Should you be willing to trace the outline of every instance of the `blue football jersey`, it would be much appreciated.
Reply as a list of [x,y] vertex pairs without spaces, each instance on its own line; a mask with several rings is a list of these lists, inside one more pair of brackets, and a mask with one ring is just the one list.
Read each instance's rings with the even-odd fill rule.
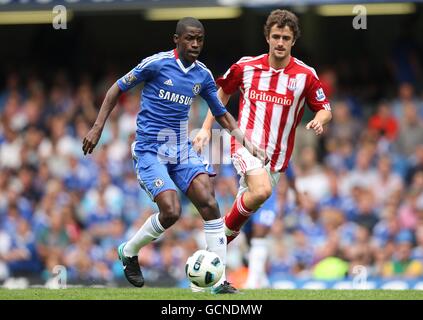
[[197,61],[186,68],[178,57],[177,50],[165,51],[146,58],[137,66],[116,82],[122,91],[126,91],[140,83],[144,82],[140,105],[141,109],[137,117],[137,125],[136,140],[150,142],[168,142],[172,139],[177,145],[188,143],[188,118],[190,107],[195,97],[199,95],[207,102],[214,116],[222,116],[227,110],[217,97],[217,88],[212,74],[203,63]]

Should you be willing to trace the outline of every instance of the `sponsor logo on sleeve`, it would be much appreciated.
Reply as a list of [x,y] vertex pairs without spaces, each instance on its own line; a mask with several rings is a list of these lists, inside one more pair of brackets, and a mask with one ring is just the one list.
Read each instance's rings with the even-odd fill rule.
[[125,75],[123,79],[123,83],[127,85],[131,85],[136,79],[136,77],[133,71],[130,71],[129,73]]
[[324,92],[322,88],[318,88],[320,89],[316,90],[316,100],[320,102],[324,101],[326,98]]

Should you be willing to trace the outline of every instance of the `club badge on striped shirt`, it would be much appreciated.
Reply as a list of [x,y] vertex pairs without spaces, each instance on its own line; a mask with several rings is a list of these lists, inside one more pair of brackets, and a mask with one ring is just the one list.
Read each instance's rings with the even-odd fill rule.
[[290,78],[288,82],[288,87],[287,85],[288,90],[293,91],[295,91],[296,87],[296,78]]

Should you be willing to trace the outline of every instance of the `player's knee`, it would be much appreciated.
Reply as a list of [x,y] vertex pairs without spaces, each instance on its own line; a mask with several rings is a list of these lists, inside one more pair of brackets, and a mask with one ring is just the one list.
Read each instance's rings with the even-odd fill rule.
[[221,216],[220,215],[218,204],[215,198],[213,197],[208,197],[202,201],[200,205],[200,212],[203,218],[204,218],[208,220],[213,219],[217,219]]
[[216,210],[218,209],[218,205],[216,199],[214,197],[210,196],[205,203],[205,207],[206,207],[212,210]]
[[163,227],[168,228],[174,224],[178,220],[180,216],[180,212],[178,212],[174,210],[175,211],[170,211],[163,215]]
[[260,204],[265,202],[271,195],[272,194],[272,190],[270,186],[261,186],[263,187],[259,188],[253,192],[255,201]]

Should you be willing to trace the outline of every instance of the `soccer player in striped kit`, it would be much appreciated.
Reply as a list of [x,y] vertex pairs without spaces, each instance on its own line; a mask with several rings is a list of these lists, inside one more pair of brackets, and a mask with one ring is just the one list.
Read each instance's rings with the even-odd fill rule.
[[[254,57],[244,57],[230,67],[224,75],[216,81],[219,86],[218,95],[225,106],[235,91],[240,90],[238,126],[251,141],[265,150],[270,162],[266,165],[247,151],[232,138],[231,149],[232,162],[241,178],[239,192],[231,210],[224,217],[227,242],[230,243],[239,233],[241,228],[253,213],[257,211],[272,194],[272,188],[278,183],[280,176],[287,168],[294,147],[295,131],[303,116],[305,103],[315,113],[315,117],[306,125],[306,129],[311,129],[319,136],[323,131],[323,126],[331,120],[331,108],[320,81],[314,69],[291,55],[291,50],[300,35],[300,31],[297,16],[288,10],[273,10],[268,17],[264,29],[264,34],[269,47],[269,53]],[[195,148],[200,150],[209,140],[214,117],[209,111],[202,128],[193,141]],[[252,251],[261,252],[260,257],[266,256],[265,233],[252,240]],[[255,259],[256,263],[263,264],[255,269],[264,270],[264,261],[256,262],[263,259]],[[256,250],[255,245],[262,249]]]

